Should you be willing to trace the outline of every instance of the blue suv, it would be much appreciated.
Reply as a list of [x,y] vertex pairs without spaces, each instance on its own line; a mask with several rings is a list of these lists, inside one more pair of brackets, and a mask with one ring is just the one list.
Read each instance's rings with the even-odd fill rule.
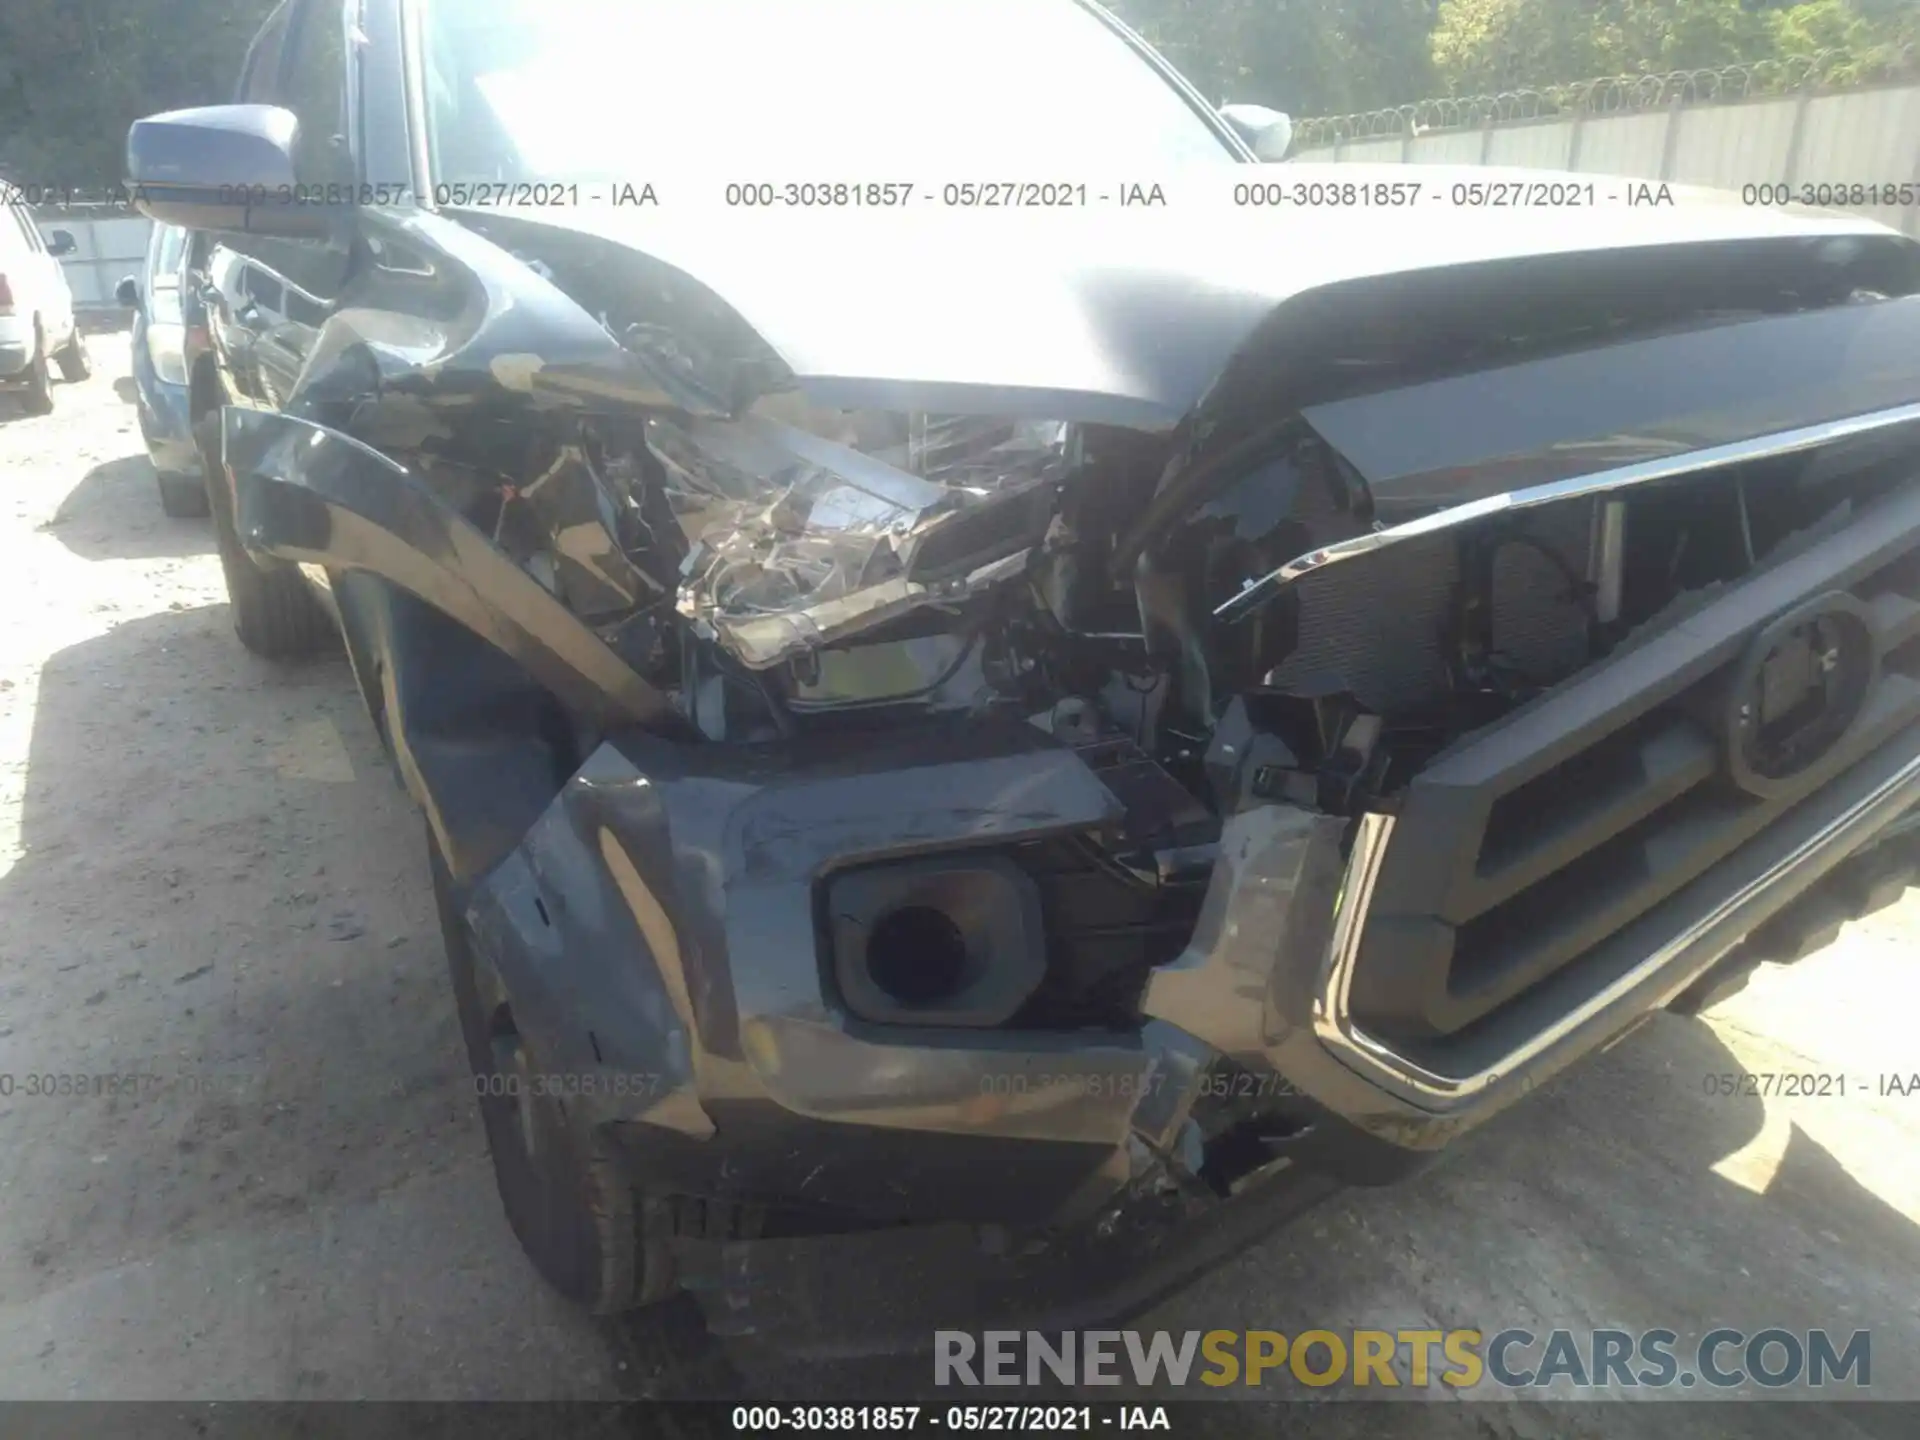
[[184,282],[189,233],[178,226],[155,224],[147,251],[144,278],[127,277],[120,282],[115,298],[136,312],[132,338],[132,365],[140,427],[157,475],[162,510],[171,517],[203,517],[209,513],[202,466],[190,425],[187,349],[190,325],[200,324],[198,299]]

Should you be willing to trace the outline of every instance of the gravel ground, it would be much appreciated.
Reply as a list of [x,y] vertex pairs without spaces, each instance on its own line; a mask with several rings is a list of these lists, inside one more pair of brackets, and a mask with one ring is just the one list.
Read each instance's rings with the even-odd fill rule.
[[[142,1076],[130,1094],[0,1098],[0,1397],[542,1399],[723,1392],[736,1378],[696,1333],[665,1322],[601,1324],[576,1315],[536,1282],[502,1220],[464,1074],[416,817],[387,772],[342,660],[280,668],[246,655],[232,636],[207,524],[163,519],[133,416],[125,335],[98,336],[94,380],[58,387],[55,415],[30,419],[0,395],[0,1076]],[[1552,1327],[1873,1329],[1875,1395],[1920,1400],[1920,1096],[1859,1094],[1880,1076],[1917,1072],[1913,896],[1799,966],[1772,971],[1700,1022],[1664,1016],[1468,1141],[1450,1161],[1409,1184],[1337,1201],[1164,1304],[1142,1328]],[[1629,1406],[1576,1422],[1510,1404],[1430,1409],[1428,1434],[1636,1433]],[[1710,1074],[1783,1070],[1845,1073],[1848,1098],[1727,1098],[1706,1093]],[[1697,1433],[1801,1434],[1790,1407],[1767,1407]],[[1352,1406],[1318,1412],[1314,1433],[1368,1430]],[[824,1393],[855,1380],[814,1374]]]

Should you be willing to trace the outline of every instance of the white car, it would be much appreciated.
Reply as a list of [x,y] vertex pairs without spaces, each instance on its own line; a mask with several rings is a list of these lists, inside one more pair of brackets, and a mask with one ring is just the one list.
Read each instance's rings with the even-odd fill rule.
[[44,241],[31,214],[21,204],[0,199],[0,386],[20,386],[29,413],[46,415],[53,407],[51,364],[57,365],[63,378],[70,381],[86,380],[91,370],[85,339],[77,323],[72,295],[59,257],[75,250],[72,234],[54,229]]

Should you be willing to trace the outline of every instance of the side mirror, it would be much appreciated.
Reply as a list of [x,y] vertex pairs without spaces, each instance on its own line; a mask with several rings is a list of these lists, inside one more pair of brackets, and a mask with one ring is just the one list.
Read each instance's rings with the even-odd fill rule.
[[293,154],[299,123],[292,111],[279,107],[252,104],[215,106],[166,112],[134,122],[127,139],[128,186],[136,209],[155,221],[185,228],[299,238],[326,235],[332,218],[326,208],[298,203]]
[[128,276],[120,280],[115,290],[115,297],[118,304],[127,309],[139,310],[141,303],[140,286],[134,277]]
[[78,250],[77,241],[70,231],[63,229],[54,229],[46,233],[45,239],[49,255],[58,258],[73,254]]
[[1262,161],[1276,162],[1285,159],[1293,138],[1293,122],[1288,114],[1261,105],[1241,103],[1229,103],[1221,105],[1218,112]]

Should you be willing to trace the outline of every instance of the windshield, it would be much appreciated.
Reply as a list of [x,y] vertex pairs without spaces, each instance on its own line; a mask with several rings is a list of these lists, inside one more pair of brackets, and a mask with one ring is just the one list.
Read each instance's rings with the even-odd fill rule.
[[1193,104],[1099,18],[1070,0],[457,0],[429,0],[426,17],[428,110],[434,174],[439,181],[640,181],[664,175],[711,175],[717,183],[780,176],[853,181],[1058,180],[1124,179],[1237,158]]

